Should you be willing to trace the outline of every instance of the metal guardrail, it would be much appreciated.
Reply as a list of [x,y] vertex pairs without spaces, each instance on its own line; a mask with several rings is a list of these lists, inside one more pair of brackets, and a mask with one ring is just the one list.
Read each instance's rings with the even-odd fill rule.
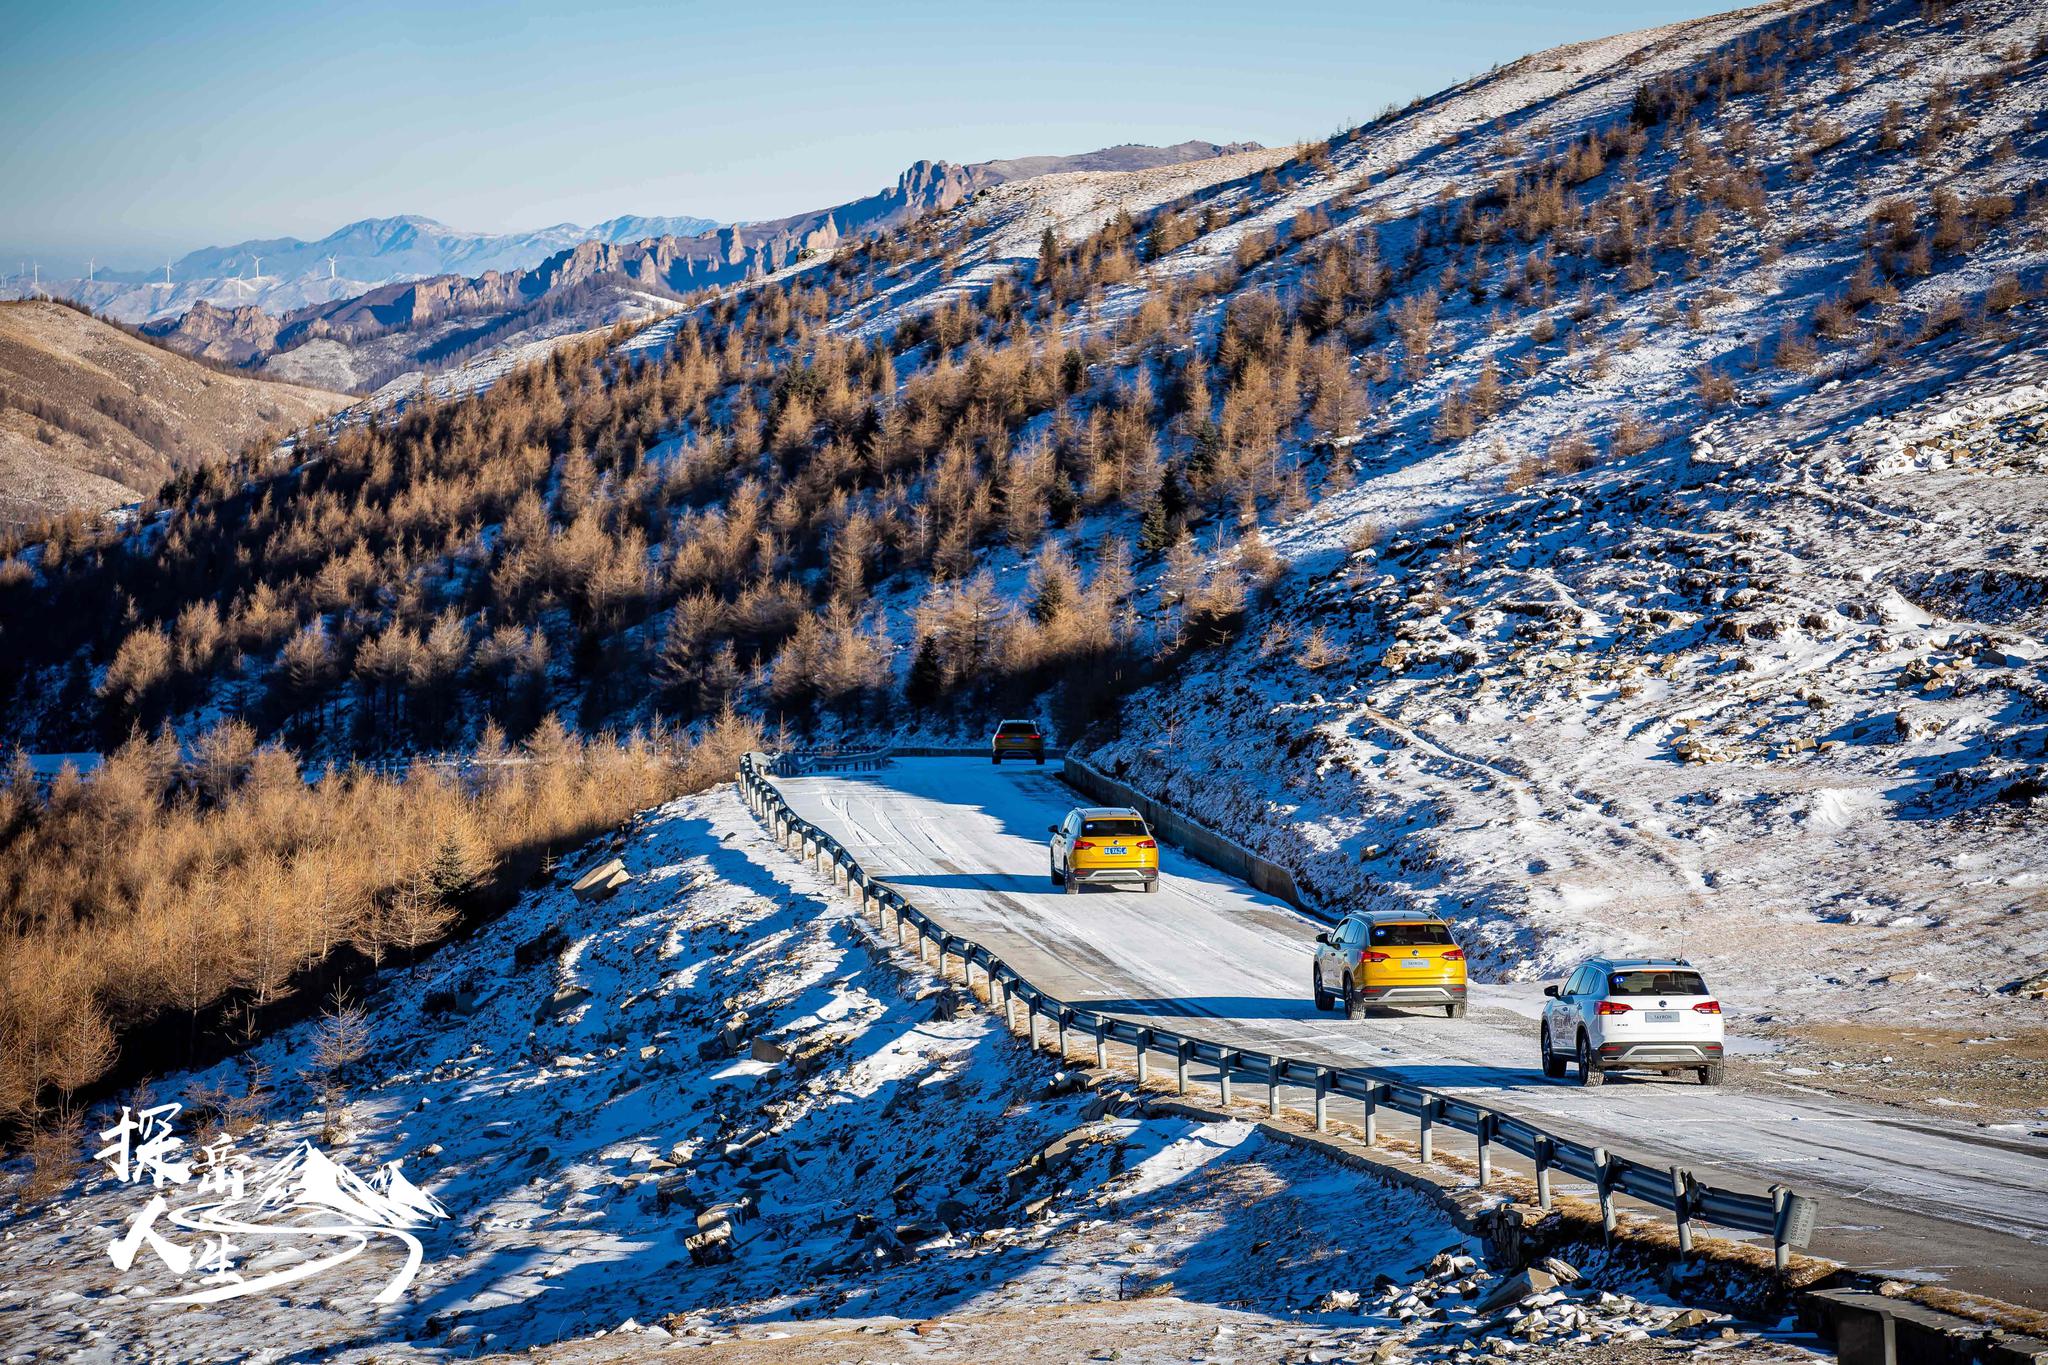
[[1151,1058],[1160,1053],[1173,1059],[1178,1093],[1186,1093],[1190,1061],[1213,1065],[1221,1102],[1228,1107],[1239,1074],[1264,1080],[1269,1116],[1280,1115],[1286,1085],[1312,1091],[1315,1130],[1327,1131],[1330,1100],[1338,1096],[1361,1104],[1365,1142],[1376,1144],[1383,1112],[1416,1120],[1420,1158],[1435,1161],[1434,1134],[1444,1128],[1476,1139],[1479,1184],[1490,1184],[1495,1144],[1534,1163],[1539,1205],[1550,1210],[1554,1172],[1591,1182],[1598,1194],[1604,1232],[1611,1238],[1617,1224],[1616,1198],[1624,1196],[1669,1213],[1675,1220],[1680,1256],[1691,1254],[1694,1222],[1771,1237],[1777,1268],[1786,1269],[1790,1249],[1807,1245],[1816,1219],[1816,1201],[1779,1185],[1760,1195],[1713,1186],[1682,1167],[1652,1163],[1551,1134],[1527,1121],[1368,1067],[1335,1067],[1278,1054],[1237,1048],[1070,1004],[1041,991],[989,950],[944,928],[894,888],[871,876],[834,837],[797,814],[768,776],[788,775],[781,758],[795,760],[799,772],[885,766],[892,756],[924,753],[981,755],[984,750],[881,750],[859,754],[770,756],[756,751],[742,756],[737,779],[750,808],[784,848],[831,875],[901,945],[908,925],[922,963],[934,945],[940,974],[957,957],[970,991],[976,966],[983,971],[991,1006],[999,1004],[1013,1029],[1017,1005],[1023,1005],[1031,1047],[1038,1048],[1041,1016],[1056,1030],[1060,1056],[1066,1056],[1069,1031],[1078,1030],[1093,1039],[1098,1066],[1106,1066],[1111,1042],[1132,1048],[1139,1084],[1148,1082]]
[[[877,770],[888,766],[897,757],[958,757],[987,758],[991,752],[987,746],[892,746],[869,750],[840,752],[827,750],[807,751],[790,751],[765,757],[770,775],[791,776],[816,772]],[[1065,750],[1048,747],[1043,753],[1046,760],[1064,759]]]

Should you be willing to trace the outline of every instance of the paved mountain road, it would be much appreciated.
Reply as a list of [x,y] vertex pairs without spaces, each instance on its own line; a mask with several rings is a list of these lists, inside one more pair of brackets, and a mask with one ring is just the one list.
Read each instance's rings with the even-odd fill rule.
[[795,810],[835,835],[872,874],[889,881],[952,930],[985,945],[1040,988],[1069,1003],[1156,1021],[1221,1043],[1341,1065],[1370,1064],[1617,1151],[1687,1165],[1729,1184],[1785,1182],[1823,1199],[1813,1250],[1857,1266],[2048,1307],[2048,1143],[1795,1090],[1774,1080],[1745,1078],[1740,1057],[1730,1059],[1731,1084],[1712,1091],[1688,1081],[1621,1078],[1590,1092],[1540,1076],[1533,1020],[1502,1006],[1521,991],[1475,983],[1470,1017],[1456,1021],[1414,1013],[1350,1021],[1314,1010],[1308,991],[1316,921],[1171,848],[1163,850],[1161,891],[1062,893],[1048,880],[1046,828],[1083,799],[1046,769],[959,759],[900,759],[885,770],[776,779]]

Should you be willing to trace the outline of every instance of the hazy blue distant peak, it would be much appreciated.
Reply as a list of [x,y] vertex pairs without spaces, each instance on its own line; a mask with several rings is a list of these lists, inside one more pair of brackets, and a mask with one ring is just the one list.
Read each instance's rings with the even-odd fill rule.
[[[293,237],[255,239],[191,251],[171,265],[173,282],[240,278],[292,279],[307,276],[329,276],[371,282],[454,273],[472,276],[490,270],[512,271],[528,268],[581,241],[627,242],[662,236],[691,236],[717,227],[715,220],[684,216],[623,215],[589,228],[566,222],[528,231],[495,233],[459,230],[421,214],[361,218],[313,242]],[[141,281],[161,279],[161,272],[123,272]]]

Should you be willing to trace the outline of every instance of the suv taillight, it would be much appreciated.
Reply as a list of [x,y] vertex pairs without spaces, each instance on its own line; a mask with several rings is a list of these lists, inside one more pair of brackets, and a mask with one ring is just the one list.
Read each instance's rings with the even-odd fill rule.
[[1722,1012],[1718,1002],[1713,1000],[1708,1000],[1696,1004],[1691,1008],[1695,1011],[1703,1014],[1718,1015]]
[[1362,956],[1361,961],[1367,963],[1377,963],[1391,960],[1390,955],[1374,951],[1365,951]]
[[1596,1014],[1603,1016],[1624,1014],[1630,1012],[1631,1007],[1626,1004],[1613,1001],[1600,1001],[1596,1008]]
[[1087,839],[1081,839],[1074,842],[1071,848],[1075,851],[1087,850],[1095,848],[1096,844],[1092,841]]
[[1156,849],[1157,845],[1155,840],[1148,838],[1138,842],[1137,847],[1144,849]]
[[1461,949],[1451,948],[1440,954],[1440,961],[1465,961],[1465,954]]

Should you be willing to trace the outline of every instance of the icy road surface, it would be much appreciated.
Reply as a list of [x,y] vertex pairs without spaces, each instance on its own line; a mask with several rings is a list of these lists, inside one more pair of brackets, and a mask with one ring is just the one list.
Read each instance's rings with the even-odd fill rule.
[[1733,1184],[1782,1182],[1822,1197],[1821,1227],[1810,1250],[1853,1265],[2040,1306],[2048,1303],[2048,1143],[1932,1121],[1744,1079],[1739,1056],[1730,1061],[1731,1085],[1712,1092],[1689,1080],[1621,1077],[1592,1092],[1540,1076],[1533,1021],[1507,1007],[1515,993],[1475,983],[1472,1015],[1463,1021],[1410,1012],[1350,1022],[1312,1008],[1309,976],[1316,921],[1174,850],[1164,849],[1162,890],[1152,895],[1096,889],[1070,898],[1049,883],[1046,830],[1082,798],[1047,769],[962,759],[904,759],[886,771],[780,779],[780,786],[799,813],[834,833],[873,874],[887,879],[953,930],[988,946],[1039,987],[1071,1003],[1159,1021],[1220,1042],[1338,1064],[1370,1064],[1624,1153],[1680,1163]]

